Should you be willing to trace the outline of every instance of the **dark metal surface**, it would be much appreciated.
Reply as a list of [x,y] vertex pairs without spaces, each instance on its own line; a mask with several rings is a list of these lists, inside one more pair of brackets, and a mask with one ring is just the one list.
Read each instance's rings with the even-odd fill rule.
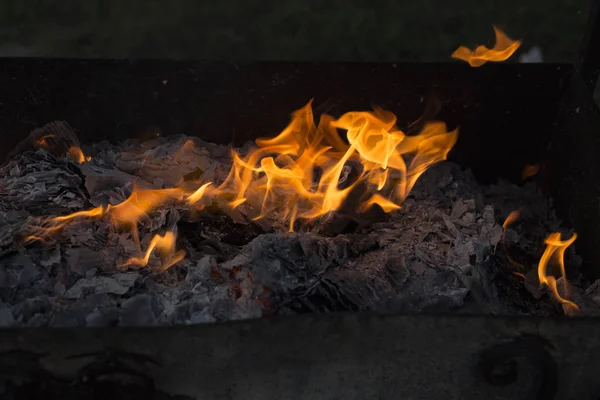
[[558,389],[559,373],[556,361],[551,354],[552,345],[540,336],[524,335],[483,350],[480,354],[479,368],[483,374],[484,380],[494,386],[507,386],[517,383],[519,378],[519,369],[525,362],[530,362],[531,378],[526,384],[530,388],[526,400],[551,400],[555,398]]
[[562,103],[562,108],[557,120],[557,133],[549,147],[549,152],[544,170],[546,186],[554,198],[556,207],[561,217],[571,224],[579,236],[575,244],[577,251],[583,258],[583,271],[589,278],[596,279],[600,278],[600,247],[597,242],[600,237],[600,156],[600,112],[584,79],[579,74],[574,73],[567,87],[567,91]]
[[124,398],[117,393],[127,393],[129,400],[159,392],[165,398],[181,395],[197,399],[379,399],[478,399],[593,399],[600,395],[597,373],[600,363],[600,321],[585,319],[556,319],[444,316],[395,316],[322,314],[177,328],[107,329],[42,329],[0,332],[0,372],[6,388],[5,395],[14,398],[36,399],[51,394],[69,400],[68,394],[76,393],[79,399],[91,398],[92,391],[122,386],[121,391],[115,389],[112,399]]
[[591,6],[587,24],[578,59],[577,58],[576,67],[583,79],[586,85],[592,90],[595,88],[600,71],[600,0],[591,0]]
[[570,65],[543,64],[487,65],[483,68],[472,68],[463,63],[432,64],[306,63],[258,63],[250,64],[208,63],[187,61],[67,60],[3,59],[0,71],[0,159],[4,158],[11,148],[32,129],[53,120],[65,120],[78,130],[83,143],[102,140],[121,140],[143,134],[145,129],[158,127],[166,134],[185,134],[198,136],[210,141],[239,144],[257,137],[276,134],[287,124],[291,112],[314,97],[315,115],[325,112],[337,115],[347,111],[368,109],[377,104],[397,114],[400,127],[406,127],[422,115],[429,100],[440,104],[438,118],[460,128],[460,138],[451,155],[452,159],[475,170],[481,177],[494,180],[500,175],[517,178],[524,164],[536,162],[549,139],[562,88],[572,69]]

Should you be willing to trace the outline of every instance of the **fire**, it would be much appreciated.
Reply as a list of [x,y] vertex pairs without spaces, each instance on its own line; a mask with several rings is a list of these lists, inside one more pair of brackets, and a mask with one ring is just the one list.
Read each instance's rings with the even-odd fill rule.
[[[564,254],[566,250],[576,239],[577,235],[574,233],[570,239],[561,242],[561,233],[551,233],[545,241],[546,248],[540,259],[538,266],[538,279],[540,284],[549,288],[553,297],[560,303],[561,303],[566,314],[570,315],[579,310],[578,306],[573,302],[561,296],[558,290],[557,283],[557,279],[552,274],[548,272],[549,266],[557,267],[562,278],[563,288],[564,295],[568,296],[568,285],[564,263]],[[519,218],[520,210],[516,210],[510,213],[503,224],[503,229],[505,230]],[[522,271],[526,270],[524,266],[514,261],[507,255],[509,263]],[[512,272],[523,279],[528,279],[522,272]],[[504,231],[501,239],[504,244]]]
[[523,169],[521,176],[521,180],[525,180],[538,174],[540,170],[540,166],[538,165],[526,165]]
[[[183,202],[190,207],[201,208],[218,197],[226,201],[231,208],[244,207],[245,213],[254,219],[273,216],[288,225],[288,230],[293,231],[298,218],[308,222],[340,209],[352,191],[361,184],[360,200],[356,212],[362,212],[377,204],[385,213],[397,210],[418,179],[432,164],[446,159],[457,139],[457,131],[447,131],[445,123],[435,122],[427,123],[418,135],[407,135],[396,127],[395,114],[378,109],[372,112],[349,112],[337,119],[323,114],[316,126],[310,102],[293,114],[290,124],[276,137],[256,140],[257,147],[244,156],[232,150],[233,165],[227,178],[219,185],[213,182],[204,182],[196,190],[188,190],[181,187],[162,189],[135,188],[129,198],[117,205],[97,208],[47,220],[44,227],[30,236],[29,240],[39,240],[50,233],[60,231],[66,224],[86,219],[108,219],[115,229],[130,229],[139,249],[138,223],[148,220],[148,214],[170,202]],[[123,265],[146,265],[154,248],[172,256],[162,263],[164,270],[180,260],[180,253],[174,251],[175,233],[154,237],[144,257],[130,260]],[[345,130],[347,140],[339,133]]]
[[133,257],[118,267],[134,266],[143,267],[147,265],[150,259],[151,254],[156,250],[160,257],[161,265],[158,272],[164,271],[181,260],[185,257],[185,251],[182,250],[176,251],[176,235],[172,232],[168,231],[163,235],[154,235],[143,257]]
[[508,215],[502,226],[504,230],[505,229],[506,229],[515,222],[518,218],[520,213],[519,210],[514,210]]
[[72,160],[80,164],[91,161],[91,157],[89,156],[85,156],[83,152],[79,146],[71,146],[69,149],[69,155],[71,159]]
[[551,293],[556,300],[561,303],[566,314],[571,314],[579,310],[579,307],[574,303],[562,297],[559,293],[556,279],[553,275],[548,273],[550,263],[557,267],[562,278],[564,295],[568,296],[568,289],[564,261],[564,254],[567,248],[576,240],[577,236],[575,233],[568,239],[562,242],[560,233],[551,233],[545,241],[547,246],[540,260],[538,268],[538,276],[540,284],[546,286],[550,289]]
[[170,201],[181,201],[184,197],[186,193],[181,189],[176,188],[166,189],[148,189],[135,187],[130,196],[124,201],[117,205],[100,206],[88,210],[75,212],[64,216],[52,217],[48,219],[39,227],[37,232],[25,238],[25,243],[36,240],[40,240],[44,237],[61,230],[69,223],[93,220],[99,220],[108,217],[110,223],[116,230],[127,229],[131,229],[134,238],[138,243],[137,234],[137,227],[139,222],[145,222],[150,220],[147,214],[163,206]]
[[[91,161],[91,156],[85,156],[85,155],[80,147],[76,145],[71,145],[65,155],[64,153],[65,158],[67,156],[73,161],[80,164]],[[39,147],[47,149],[52,145],[47,139],[54,139],[58,137],[58,136],[54,134],[50,134],[42,137],[35,142]]]
[[[365,184],[367,189],[357,211],[363,211],[377,203],[386,213],[398,209],[421,174],[432,164],[444,160],[457,139],[457,131],[447,132],[445,124],[438,122],[428,123],[419,135],[407,136],[396,127],[396,118],[394,114],[378,109],[373,112],[348,112],[336,120],[327,115],[322,115],[319,124],[315,125],[310,102],[293,114],[291,123],[275,138],[256,140],[258,148],[243,157],[233,151],[233,167],[228,177],[216,190],[230,200],[231,207],[237,207],[247,202],[261,210],[254,218],[260,218],[277,213],[288,223],[289,229],[293,230],[296,219],[311,220],[325,215],[340,208],[353,189],[360,183]],[[351,183],[347,179],[353,170],[357,176]],[[338,130],[345,130],[348,144],[343,139]]]
[[[513,210],[507,217],[502,226],[503,229],[501,237],[500,242],[505,250],[505,251],[509,250],[506,247],[505,241],[506,235],[506,231],[510,226],[516,222],[520,215],[520,210]],[[508,262],[513,266],[523,271],[527,268],[515,260],[513,260],[507,252],[506,255]],[[513,274],[520,277],[525,278],[525,275],[519,272],[513,272]]]
[[43,147],[47,147],[48,145],[48,143],[47,139],[49,139],[57,137],[57,135],[51,134],[50,135],[46,135],[40,138],[37,142],[39,146]]
[[453,58],[465,61],[469,63],[471,67],[479,67],[488,62],[488,61],[497,62],[504,61],[511,57],[514,53],[521,45],[521,41],[511,39],[503,32],[494,25],[495,36],[496,38],[496,43],[492,49],[490,49],[482,45],[478,46],[475,50],[471,50],[467,47],[461,46],[454,51],[451,56]]

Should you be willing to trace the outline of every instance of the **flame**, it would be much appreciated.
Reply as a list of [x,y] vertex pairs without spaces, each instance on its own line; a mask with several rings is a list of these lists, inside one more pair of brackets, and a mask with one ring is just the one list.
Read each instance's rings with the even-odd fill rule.
[[495,26],[493,28],[495,32],[496,43],[492,49],[490,49],[482,45],[478,46],[475,50],[471,50],[467,47],[461,46],[454,51],[451,56],[453,58],[465,61],[469,63],[471,67],[479,67],[488,62],[488,61],[497,62],[504,61],[511,57],[514,52],[520,47],[521,41],[511,39],[503,32]]
[[[257,148],[244,157],[233,151],[233,166],[228,177],[217,189],[221,196],[231,199],[230,206],[234,208],[246,203],[261,210],[254,218],[261,218],[278,212],[292,230],[296,219],[311,220],[340,209],[351,191],[360,183],[366,184],[366,199],[362,199],[357,211],[363,211],[377,203],[386,213],[398,209],[421,174],[431,165],[446,158],[457,139],[457,131],[448,132],[444,123],[436,122],[427,124],[417,136],[407,136],[396,127],[396,118],[394,114],[378,109],[373,112],[348,112],[336,120],[327,115],[322,115],[319,124],[315,125],[310,102],[293,114],[291,123],[275,138],[256,140]],[[353,169],[359,175],[351,183],[347,180]],[[346,131],[348,144],[342,138],[339,129]]]
[[571,314],[579,310],[579,307],[574,303],[561,296],[558,291],[556,278],[548,272],[549,263],[551,262],[558,267],[563,283],[563,290],[566,296],[568,296],[568,289],[564,261],[564,254],[567,248],[576,240],[577,236],[575,233],[568,239],[562,242],[560,233],[551,233],[545,241],[547,246],[540,260],[538,268],[538,276],[540,284],[546,286],[550,289],[551,293],[556,300],[561,303],[566,314]]
[[36,240],[40,240],[52,233],[60,231],[68,224],[88,220],[98,220],[108,217],[109,221],[115,229],[131,229],[134,239],[139,248],[139,241],[137,235],[137,227],[139,222],[149,222],[148,214],[163,206],[170,201],[181,201],[187,193],[180,188],[158,189],[149,189],[134,187],[131,195],[124,201],[117,205],[100,206],[88,210],[75,212],[64,216],[52,217],[43,221],[42,225],[38,227],[36,232],[26,237],[24,242],[26,243]]
[[57,137],[57,135],[51,134],[41,137],[38,141],[37,140],[38,145],[43,147],[47,147],[48,145],[47,139]]
[[540,170],[540,166],[538,165],[526,165],[523,169],[521,176],[521,179],[524,180],[533,176],[537,175]]
[[[520,215],[520,210],[513,210],[507,217],[502,226],[503,229],[501,237],[500,242],[507,253],[506,256],[509,263],[513,266],[521,270],[527,269],[520,263],[512,259],[508,253],[505,243],[505,238],[506,230],[510,226],[516,222]],[[518,272],[514,272],[512,273],[518,276],[524,275]]]
[[520,214],[519,210],[514,210],[508,215],[502,226],[504,230],[505,229],[506,229],[515,222],[518,218]]
[[81,164],[85,162],[89,162],[91,160],[91,156],[85,156],[83,152],[79,146],[71,146],[69,149],[69,155],[72,160],[76,162]]
[[154,250],[157,250],[160,258],[161,264],[158,272],[164,271],[174,265],[185,257],[185,251],[182,250],[176,251],[175,247],[176,241],[176,235],[172,232],[168,231],[163,236],[156,234],[152,239],[143,257],[135,257],[131,258],[124,263],[119,265],[118,267],[134,266],[143,267],[147,265]]
[[[72,160],[77,163],[82,164],[82,163],[91,161],[91,157],[85,155],[80,147],[76,145],[69,146],[67,153],[63,156],[67,156]],[[38,139],[35,143],[40,147],[47,149],[52,145],[48,142],[48,139],[57,138],[58,136],[54,134],[50,134],[42,137]]]
[[[397,210],[418,179],[432,164],[446,159],[457,138],[457,131],[447,131],[445,124],[440,122],[427,123],[418,135],[407,135],[396,127],[396,115],[376,108],[374,112],[349,112],[337,119],[323,114],[316,126],[310,101],[294,114],[288,126],[276,137],[256,140],[257,147],[244,156],[232,150],[233,163],[227,178],[218,186],[212,182],[206,182],[193,191],[181,187],[161,189],[147,189],[135,187],[131,195],[120,204],[96,208],[46,220],[39,230],[30,235],[29,240],[39,240],[50,233],[60,231],[66,224],[86,219],[108,219],[115,229],[129,228],[139,249],[138,222],[149,221],[148,214],[170,202],[185,202],[189,207],[202,208],[217,197],[226,201],[231,208],[244,207],[244,213],[255,220],[269,216],[287,224],[289,231],[293,231],[297,220],[311,221],[341,208],[349,195],[360,183],[362,192],[355,211],[362,212],[377,204],[385,213]],[[170,254],[175,254],[170,242],[175,236],[172,232],[166,236],[155,236],[144,258],[131,260],[124,265],[146,265],[150,254],[155,247]],[[191,141],[183,146],[182,152],[194,145]],[[343,139],[340,130],[346,131],[347,142]]]

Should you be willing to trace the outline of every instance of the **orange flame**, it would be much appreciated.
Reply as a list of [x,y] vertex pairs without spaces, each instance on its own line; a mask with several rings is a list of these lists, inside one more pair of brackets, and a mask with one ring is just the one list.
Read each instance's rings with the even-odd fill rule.
[[160,258],[161,264],[158,272],[164,271],[174,265],[185,257],[185,251],[182,250],[176,251],[175,247],[176,241],[176,235],[172,232],[166,232],[163,236],[156,234],[152,239],[143,257],[133,257],[118,267],[134,266],[143,267],[147,265],[154,250],[157,250]]
[[[318,126],[315,126],[310,102],[294,113],[290,124],[276,138],[256,140],[258,148],[243,158],[233,151],[233,167],[228,177],[216,191],[232,199],[230,204],[233,208],[250,201],[261,210],[254,218],[260,218],[278,211],[292,230],[297,217],[308,220],[320,217],[340,208],[351,191],[361,182],[367,185],[367,199],[362,201],[357,211],[362,211],[377,203],[386,213],[399,208],[420,175],[431,165],[446,158],[457,139],[457,131],[448,132],[444,123],[436,122],[427,124],[419,135],[407,136],[395,126],[396,118],[394,114],[378,109],[373,112],[348,112],[336,120],[327,115],[321,116]],[[357,178],[352,182],[347,182],[350,161],[360,165]],[[337,129],[346,130],[348,144],[343,141]]]
[[540,170],[540,166],[538,165],[526,165],[523,169],[521,176],[521,179],[524,180],[533,176],[537,175]]
[[558,266],[563,283],[563,290],[566,296],[568,296],[568,289],[564,261],[564,254],[566,250],[576,239],[577,235],[574,233],[570,239],[562,241],[560,233],[551,233],[545,241],[547,246],[540,260],[538,268],[538,277],[541,285],[545,285],[550,289],[551,293],[556,300],[561,303],[566,314],[572,314],[580,309],[575,303],[560,296],[557,286],[557,281],[555,277],[548,273],[548,267],[551,260],[555,266]]
[[518,218],[520,213],[519,210],[514,210],[508,215],[502,226],[504,230],[505,229],[506,229],[515,222]]
[[[519,218],[520,212],[519,210],[513,210],[507,217],[502,226],[503,230],[500,241],[506,251],[505,240],[506,230]],[[525,270],[525,266],[516,261],[512,259],[508,253],[506,253],[507,259],[510,264],[518,269]],[[522,273],[516,272],[512,272],[518,276],[524,276]]]
[[87,162],[91,160],[91,157],[89,156],[86,157],[80,147],[76,146],[71,146],[69,149],[69,155],[72,160],[80,164]]
[[482,45],[478,46],[475,50],[471,50],[467,47],[461,46],[454,51],[451,56],[453,58],[465,61],[469,63],[471,67],[479,67],[488,62],[488,61],[497,62],[504,61],[511,57],[514,52],[521,46],[521,41],[511,39],[503,32],[494,25],[495,36],[496,38],[496,43],[494,47],[490,49]]
[[48,143],[46,139],[48,139],[56,137],[58,135],[51,134],[50,135],[46,135],[40,138],[37,142],[40,146],[44,147],[48,146]]
[[[81,220],[108,217],[115,228],[130,228],[138,249],[137,224],[149,219],[147,214],[163,206],[169,201],[184,202],[188,205],[200,208],[216,197],[222,198],[233,208],[245,206],[245,213],[254,220],[270,215],[288,224],[289,230],[293,232],[295,222],[298,218],[308,221],[325,215],[340,208],[354,188],[361,182],[364,192],[356,211],[362,212],[376,204],[386,213],[398,209],[418,179],[432,164],[446,159],[457,139],[458,131],[447,132],[445,123],[435,122],[427,123],[418,135],[407,135],[397,128],[395,114],[378,109],[373,112],[348,112],[335,121],[331,116],[322,115],[317,127],[314,122],[311,101],[293,114],[290,124],[276,137],[256,140],[257,147],[243,157],[235,151],[232,152],[233,165],[227,178],[218,186],[211,182],[204,183],[193,192],[180,188],[156,189],[135,188],[130,197],[116,206],[101,207],[47,220],[47,225],[29,237],[34,240],[61,229],[68,223]],[[151,243],[158,247],[175,237],[172,233]],[[341,136],[339,130],[346,130],[347,142]],[[137,258],[132,264],[142,265]],[[356,172],[354,178],[350,179],[351,171]],[[184,147],[194,146],[192,141]]]
[[170,201],[180,201],[184,198],[185,192],[181,189],[177,188],[163,189],[148,189],[135,187],[130,196],[124,201],[117,205],[99,206],[89,210],[76,212],[63,216],[52,217],[44,221],[43,225],[39,227],[37,232],[25,238],[25,243],[36,240],[42,240],[43,237],[55,232],[62,230],[67,224],[84,220],[99,220],[107,216],[115,229],[120,229],[127,228],[131,229],[135,240],[139,247],[139,242],[137,238],[137,223],[150,220],[147,214],[163,206]]
[[[64,156],[68,155],[71,160],[80,164],[85,162],[89,162],[91,159],[91,157],[84,154],[80,147],[76,145],[69,146],[68,152]],[[57,135],[53,134],[49,134],[42,137],[36,141],[37,145],[43,148],[47,149],[50,145],[47,139],[57,138]]]

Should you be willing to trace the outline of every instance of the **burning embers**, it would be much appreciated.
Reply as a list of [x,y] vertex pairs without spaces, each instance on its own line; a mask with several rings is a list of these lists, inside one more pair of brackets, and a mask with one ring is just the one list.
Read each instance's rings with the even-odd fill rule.
[[[196,189],[189,181],[175,188],[157,189],[136,188],[127,200],[117,205],[102,206],[86,211],[80,211],[68,215],[46,219],[25,241],[46,240],[69,224],[91,219],[107,219],[116,230],[129,229],[137,239],[137,225],[150,213],[170,202],[182,202],[191,208],[201,210],[219,198],[231,208],[245,207],[245,214],[256,220],[268,217],[286,225],[289,232],[304,226],[309,227],[311,222],[340,209],[351,193],[360,198],[355,212],[363,212],[376,205],[386,213],[398,209],[419,177],[434,163],[444,160],[457,139],[457,131],[448,132],[444,123],[436,122],[427,123],[418,135],[408,136],[396,127],[396,117],[391,113],[378,109],[373,112],[348,112],[336,120],[326,114],[320,117],[319,124],[315,125],[310,102],[293,114],[291,123],[277,136],[271,139],[260,139],[256,141],[258,147],[243,155],[234,150],[232,154],[233,164],[228,176],[223,182],[198,182]],[[175,232],[169,232],[163,236],[156,234],[144,256],[127,261],[123,265],[146,265],[153,249],[161,250],[162,270],[181,260],[181,252],[175,252]],[[340,134],[340,130],[346,131],[346,141]]]
[[[549,235],[545,240],[546,248],[539,261],[537,268],[537,280],[541,286],[547,287],[554,299],[560,303],[563,307],[565,314],[572,315],[578,311],[579,307],[573,302],[566,298],[569,294],[569,285],[566,274],[564,259],[566,249],[576,240],[577,236],[574,232],[568,240],[561,240],[561,233],[556,232]],[[503,224],[503,228],[502,243],[505,248],[505,237],[507,229],[517,221],[519,217],[519,211],[515,210],[510,213]],[[526,275],[527,268],[514,260],[507,253],[507,258],[510,264],[516,269],[515,274],[527,281],[531,278]],[[558,287],[558,281],[554,275],[558,275],[561,282],[562,290],[562,295]]]
[[[552,265],[556,267],[561,278],[564,296],[568,296],[568,285],[564,263],[564,252],[575,240],[577,235],[573,234],[569,240],[561,241],[561,233],[551,233],[545,241],[546,249],[539,262],[538,271],[538,279],[540,284],[549,288],[553,296],[563,307],[566,314],[571,314],[579,310],[577,305],[563,297],[559,292],[557,285],[557,280],[549,270]],[[495,62],[504,61],[511,57],[520,46],[522,41],[511,39],[494,25],[496,42],[492,50],[482,45],[473,50],[461,46],[451,54],[453,58],[468,62],[471,67],[479,67],[490,61]],[[523,180],[536,175],[539,171],[539,165],[526,165],[523,170],[522,175]],[[503,225],[504,232],[518,218],[519,212],[514,210],[508,216]],[[523,274],[524,266],[507,256],[510,263],[519,270],[515,273],[526,279],[527,277]],[[504,233],[501,240],[504,244]]]
[[[154,137],[114,144],[99,143],[83,148],[67,123],[53,123],[34,131],[1,168],[0,212],[0,299],[5,302],[16,324],[32,326],[72,324],[98,326],[196,323],[308,312],[352,311],[399,312],[455,311],[553,315],[561,312],[591,313],[589,304],[600,303],[599,284],[590,285],[574,278],[568,286],[564,262],[565,251],[575,239],[561,240],[559,223],[545,197],[530,182],[520,187],[503,183],[488,187],[481,187],[470,173],[451,163],[441,163],[457,141],[457,131],[448,131],[443,122],[427,122],[418,134],[407,134],[396,128],[396,117],[387,111],[349,112],[336,119],[325,114],[315,123],[310,102],[293,114],[290,124],[278,135],[235,150],[186,136]],[[497,47],[463,54],[472,67],[509,57],[519,45],[497,32]],[[540,166],[527,166],[523,171],[523,180],[536,175]],[[547,251],[541,252],[546,237]]]

